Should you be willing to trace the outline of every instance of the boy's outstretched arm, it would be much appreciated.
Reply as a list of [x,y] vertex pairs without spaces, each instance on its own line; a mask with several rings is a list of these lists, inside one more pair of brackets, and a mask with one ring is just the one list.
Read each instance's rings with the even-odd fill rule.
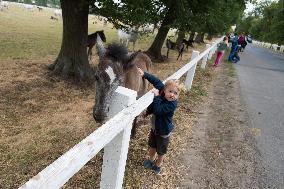
[[156,89],[160,90],[164,88],[164,85],[161,80],[156,77],[155,76],[150,74],[146,72],[145,72],[139,68],[137,68],[138,70],[139,75],[142,77],[143,77],[149,81]]

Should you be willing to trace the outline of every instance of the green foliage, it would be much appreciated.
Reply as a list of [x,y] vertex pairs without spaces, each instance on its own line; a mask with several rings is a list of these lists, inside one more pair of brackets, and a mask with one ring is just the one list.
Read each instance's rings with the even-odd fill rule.
[[112,0],[105,0],[103,1],[96,1],[95,3],[91,3],[91,8],[90,13],[92,13],[106,17],[108,21],[113,23],[115,27],[120,28],[124,26],[129,26],[131,27],[136,26],[140,26],[148,23],[152,23],[154,24],[161,20],[164,17],[166,8],[165,6],[166,4],[161,1],[153,0],[123,0],[120,2],[115,2]]
[[47,0],[37,0],[35,1],[37,5],[42,6],[47,6]]
[[191,31],[196,31],[203,34],[207,33],[211,36],[215,34],[222,34],[228,30],[230,26],[234,24],[236,20],[240,19],[245,7],[245,2],[248,0],[217,0],[213,1],[207,0],[190,0],[192,1],[184,0],[122,0],[118,2],[111,0],[99,0],[91,2],[91,13],[106,17],[109,21],[113,23],[116,28],[131,27],[139,27],[148,24],[154,24],[161,23],[161,26],[151,46],[147,52],[157,59],[162,60],[161,53],[161,49],[167,34],[170,28],[176,28],[183,33]]
[[238,20],[240,20],[242,14],[245,8],[245,1],[239,0],[220,0],[218,1],[214,1],[214,5],[213,3],[211,3],[212,7],[209,7],[209,16],[206,23],[205,27],[207,33],[212,35],[215,34],[219,34],[228,30],[232,24],[233,25]]
[[124,25],[133,26],[140,26],[148,23],[155,24],[163,21],[167,12],[170,8],[170,7],[174,9],[172,19],[169,23],[168,27],[176,28],[187,32],[192,30],[210,33],[213,34],[223,33],[227,30],[238,20],[240,20],[242,14],[245,8],[245,4],[246,0],[217,0],[213,1],[207,0],[149,0],[123,0],[120,2],[115,2],[112,0],[106,0],[102,1],[100,0],[92,4],[91,13],[105,17],[117,27],[120,27]]
[[259,4],[256,10],[252,12],[252,14],[241,21],[237,29],[238,32],[243,32],[251,34],[255,39],[262,41],[273,43],[284,44],[284,32],[283,34],[284,28],[284,0],[279,0],[278,2],[274,2],[270,4],[266,2],[264,3]]

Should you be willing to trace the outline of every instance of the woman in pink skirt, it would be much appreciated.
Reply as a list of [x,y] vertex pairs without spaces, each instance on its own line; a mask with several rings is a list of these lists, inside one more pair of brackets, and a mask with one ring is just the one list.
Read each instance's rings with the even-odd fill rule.
[[217,54],[214,66],[218,66],[219,62],[220,63],[225,51],[228,46],[228,37],[224,37],[222,42],[217,45],[218,46],[217,50]]

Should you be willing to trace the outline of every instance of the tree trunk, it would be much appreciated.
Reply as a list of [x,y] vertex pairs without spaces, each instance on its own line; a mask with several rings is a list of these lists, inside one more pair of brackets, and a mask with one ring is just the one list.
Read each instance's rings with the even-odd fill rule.
[[154,60],[160,62],[164,60],[163,56],[162,58],[161,50],[164,42],[166,38],[167,34],[169,30],[170,29],[166,26],[165,26],[162,24],[152,44],[149,49],[148,49],[146,53],[149,55],[150,55],[151,59],[156,59]]
[[195,42],[200,43],[204,43],[204,37],[205,33],[201,32],[199,33],[198,33],[195,39]]
[[48,67],[53,71],[53,73],[67,77],[71,76],[78,80],[83,81],[87,81],[91,79],[93,75],[88,60],[86,48],[87,46],[88,22],[89,5],[89,1],[81,0],[61,0],[62,15],[63,23],[63,36],[62,40],[61,49],[57,58],[53,64]]
[[165,17],[157,34],[152,44],[148,50],[145,52],[152,58],[150,59],[155,59],[155,61],[160,62],[164,61],[165,58],[162,56],[161,51],[163,44],[167,36],[168,32],[170,28],[170,25],[174,22],[175,18],[174,13],[173,14],[174,9],[172,8],[170,8],[167,13]]

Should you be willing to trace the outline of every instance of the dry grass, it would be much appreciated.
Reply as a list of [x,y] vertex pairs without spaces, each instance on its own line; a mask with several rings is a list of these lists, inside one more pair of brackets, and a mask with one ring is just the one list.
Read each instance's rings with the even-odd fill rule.
[[[79,86],[71,82],[65,81],[50,75],[46,67],[55,59],[60,47],[62,21],[54,22],[49,19],[52,11],[36,12],[27,12],[17,7],[13,7],[7,12],[0,12],[0,52],[5,52],[0,54],[0,65],[1,69],[0,76],[0,137],[0,188],[14,188],[18,187],[47,166],[73,146],[100,126],[95,123],[92,117],[92,109],[94,101],[94,87]],[[206,85],[213,78],[211,68],[208,68],[204,71],[197,70],[192,89],[189,93],[181,93],[179,106],[174,119],[176,128],[171,140],[169,152],[166,158],[161,176],[156,176],[142,168],[142,162],[147,150],[147,134],[149,130],[148,120],[139,119],[139,126],[137,136],[130,144],[124,183],[124,188],[175,188],[176,184],[182,179],[181,173],[184,168],[178,160],[179,155],[186,149],[186,140],[191,134],[191,128],[195,115],[192,108],[199,104],[206,92]],[[98,154],[63,187],[66,188],[98,188],[100,177],[102,155]],[[171,51],[169,61],[153,65],[153,73],[162,79],[164,79],[176,71],[190,59],[191,51],[186,52],[182,61],[176,61],[177,52]],[[111,41],[117,40],[114,30],[108,25],[105,29],[107,38]],[[143,38],[138,44],[138,48],[145,50],[153,38]],[[90,18],[90,31],[94,31],[100,28],[102,23],[95,26]],[[203,45],[196,45],[196,49],[202,49]],[[96,56],[92,62],[97,62]],[[164,55],[166,49],[162,49]]]

